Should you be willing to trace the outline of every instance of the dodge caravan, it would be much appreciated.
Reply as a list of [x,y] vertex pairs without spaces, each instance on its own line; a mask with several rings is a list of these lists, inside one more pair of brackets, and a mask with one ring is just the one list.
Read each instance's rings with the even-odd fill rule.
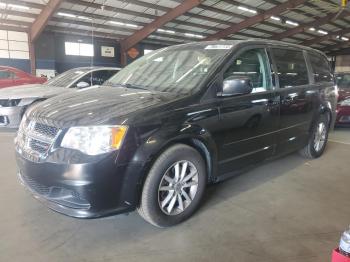
[[193,43],[168,47],[148,54],[128,65],[101,87],[89,89],[83,89],[51,98],[31,108],[24,115],[15,142],[19,177],[22,183],[40,200],[50,208],[66,215],[81,218],[92,218],[133,211],[137,209],[142,217],[155,226],[166,227],[180,223],[190,217],[200,205],[207,184],[224,180],[241,171],[262,161],[298,151],[307,158],[319,158],[325,150],[328,134],[334,123],[337,100],[337,91],[326,56],[317,50],[287,43],[263,40],[219,41]]

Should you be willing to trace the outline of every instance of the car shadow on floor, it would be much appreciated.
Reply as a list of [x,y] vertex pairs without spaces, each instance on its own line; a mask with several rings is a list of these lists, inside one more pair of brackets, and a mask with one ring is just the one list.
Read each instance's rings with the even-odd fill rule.
[[[199,213],[204,211],[220,203],[220,201],[224,201],[228,199],[232,199],[240,194],[251,190],[286,174],[306,164],[309,160],[298,155],[298,153],[292,153],[285,156],[272,160],[265,161],[247,169],[225,180],[215,184],[208,185]],[[327,153],[326,149],[325,153]]]

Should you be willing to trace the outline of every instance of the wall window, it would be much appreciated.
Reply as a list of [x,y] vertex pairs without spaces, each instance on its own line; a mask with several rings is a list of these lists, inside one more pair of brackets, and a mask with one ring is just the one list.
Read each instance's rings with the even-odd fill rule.
[[327,82],[332,81],[332,75],[330,69],[329,63],[327,59],[321,55],[316,53],[309,53],[309,56],[311,64],[313,70],[314,78],[316,83],[323,82]]
[[308,74],[307,68],[303,53],[302,51],[298,51],[282,49],[273,49],[274,58],[276,62],[279,79],[280,88],[284,88],[289,87],[305,85],[309,83]]
[[65,42],[65,53],[66,55],[77,56],[82,56],[93,57],[94,55],[94,48],[93,44],[78,43],[72,42]]
[[240,77],[249,78],[253,86],[253,92],[262,92],[270,89],[270,84],[271,82],[269,77],[268,64],[268,59],[266,54],[265,49],[254,49],[245,52],[238,56],[226,71],[224,74],[224,79],[231,77]]
[[29,59],[29,52],[28,37],[27,33],[23,32],[8,31],[4,30],[0,30],[0,58],[15,59]]

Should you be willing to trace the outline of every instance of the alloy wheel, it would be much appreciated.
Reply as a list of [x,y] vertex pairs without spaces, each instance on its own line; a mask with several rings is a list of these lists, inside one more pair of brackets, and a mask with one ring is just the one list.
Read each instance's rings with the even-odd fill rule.
[[325,145],[326,139],[327,130],[326,126],[324,122],[320,122],[317,127],[316,132],[315,130],[314,147],[315,151],[317,152],[321,151],[324,145]]
[[189,206],[193,200],[197,192],[198,186],[198,181],[199,177],[198,172],[196,168],[190,161],[186,160],[182,160],[175,163],[165,172],[160,183],[158,191],[158,200],[159,206],[163,213],[167,215],[177,215],[183,212]]

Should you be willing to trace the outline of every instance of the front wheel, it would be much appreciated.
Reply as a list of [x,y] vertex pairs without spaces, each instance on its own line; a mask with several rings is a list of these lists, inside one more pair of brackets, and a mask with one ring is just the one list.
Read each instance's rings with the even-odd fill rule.
[[158,158],[153,165],[145,181],[142,192],[140,204],[138,208],[139,214],[148,222],[158,227],[167,227],[175,225],[182,222],[191,216],[199,206],[200,202],[205,190],[207,178],[205,164],[200,154],[193,148],[189,146],[181,144],[177,144],[164,151]]
[[301,150],[300,149],[300,154],[305,157],[311,159],[320,157],[323,153],[325,149],[328,139],[329,128],[330,118],[328,114],[322,114],[313,126],[310,138],[307,145]]

